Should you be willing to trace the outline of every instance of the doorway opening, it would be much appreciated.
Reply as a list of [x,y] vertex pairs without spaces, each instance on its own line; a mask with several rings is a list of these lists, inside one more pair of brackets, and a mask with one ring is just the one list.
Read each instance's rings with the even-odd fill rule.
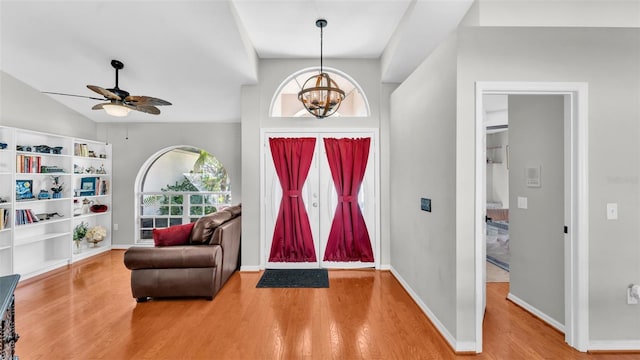
[[509,139],[508,95],[483,95],[485,129],[486,133],[486,185],[486,252],[487,282],[501,282],[508,283],[510,279],[510,272],[511,257],[509,231]]
[[[588,234],[587,230],[588,210],[588,191],[587,176],[588,172],[587,101],[588,88],[586,83],[543,83],[521,82],[476,82],[476,109],[476,145],[475,227],[476,319],[476,352],[482,352],[483,321],[486,307],[486,248],[487,160],[487,137],[483,115],[485,111],[483,99],[484,95],[563,95],[564,105],[564,211],[564,223],[566,231],[564,237],[564,324],[565,342],[580,351],[586,351],[588,346]],[[535,180],[535,166],[530,166],[533,170],[531,174]],[[518,205],[522,205],[519,198]]]

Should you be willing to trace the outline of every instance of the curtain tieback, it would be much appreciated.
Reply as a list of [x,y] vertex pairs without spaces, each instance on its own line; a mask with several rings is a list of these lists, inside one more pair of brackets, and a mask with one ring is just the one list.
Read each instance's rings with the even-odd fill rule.
[[353,202],[357,201],[357,196],[338,196],[338,201],[341,202]]
[[293,198],[300,197],[301,195],[301,190],[289,190],[285,191],[285,196],[291,197]]

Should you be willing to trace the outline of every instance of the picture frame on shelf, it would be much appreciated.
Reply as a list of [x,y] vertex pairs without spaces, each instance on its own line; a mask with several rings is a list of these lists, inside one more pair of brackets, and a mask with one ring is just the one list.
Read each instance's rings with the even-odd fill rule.
[[80,192],[79,196],[92,196],[96,195],[96,186],[97,178],[95,177],[85,177],[81,179],[81,183]]
[[34,198],[33,193],[33,180],[24,180],[18,179],[20,180],[16,180],[16,200],[21,200],[32,199]]

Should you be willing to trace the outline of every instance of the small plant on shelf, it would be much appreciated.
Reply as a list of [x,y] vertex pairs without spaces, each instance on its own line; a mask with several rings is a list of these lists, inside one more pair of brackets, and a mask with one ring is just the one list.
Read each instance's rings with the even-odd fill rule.
[[64,183],[60,183],[60,177],[58,176],[51,176],[52,185],[51,190],[53,193],[53,198],[61,198],[62,196],[63,187]]
[[87,223],[83,221],[79,224],[75,226],[73,234],[73,240],[76,244],[76,248],[80,248],[80,243],[85,237],[88,231],[88,223]]

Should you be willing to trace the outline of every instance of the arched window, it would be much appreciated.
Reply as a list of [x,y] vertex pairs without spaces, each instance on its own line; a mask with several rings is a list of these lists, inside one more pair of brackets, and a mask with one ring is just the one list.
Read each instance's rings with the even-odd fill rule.
[[[319,68],[307,68],[292,74],[284,80],[278,88],[273,96],[269,112],[270,116],[275,117],[311,117],[302,104],[298,99],[298,93],[307,79],[314,75],[318,74]],[[332,116],[353,117],[366,117],[370,114],[368,102],[366,96],[360,86],[348,75],[335,69],[325,68],[323,70],[330,75],[332,80],[336,81],[338,87],[344,91],[346,96],[337,112]]]
[[231,201],[230,182],[226,169],[215,157],[202,149],[186,146],[175,146],[160,151],[148,159],[139,171],[136,181],[136,215],[137,219],[136,230],[136,243],[151,243],[153,239],[152,232],[153,228],[164,228],[196,221],[200,217],[230,205]]

